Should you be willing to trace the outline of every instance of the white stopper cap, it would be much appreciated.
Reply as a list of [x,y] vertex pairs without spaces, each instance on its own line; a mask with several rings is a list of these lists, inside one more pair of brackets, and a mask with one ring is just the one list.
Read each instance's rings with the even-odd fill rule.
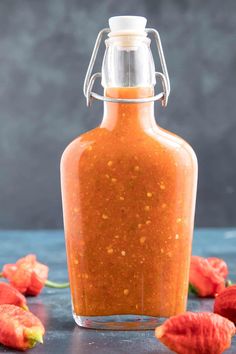
[[134,33],[138,32],[139,33],[144,32],[147,21],[148,20],[144,17],[138,16],[114,16],[116,17],[111,17],[109,20],[109,24],[111,31],[110,35],[113,35],[113,33]]

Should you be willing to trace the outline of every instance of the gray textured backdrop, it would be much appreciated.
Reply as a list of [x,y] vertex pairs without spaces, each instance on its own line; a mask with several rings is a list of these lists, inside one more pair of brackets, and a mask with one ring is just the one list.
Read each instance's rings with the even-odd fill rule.
[[203,1],[199,0],[144,0],[140,1],[130,0],[109,1],[83,0],[0,0],[0,205],[0,228],[54,228],[62,226],[62,219],[59,176],[59,162],[62,151],[71,140],[83,132],[99,124],[102,113],[102,103],[95,103],[91,109],[86,108],[82,92],[83,80],[90,55],[98,31],[107,25],[107,19],[113,15],[130,14],[143,15],[148,18],[148,25],[160,30],[170,75],[172,90],[168,108],[164,110],[157,106],[156,118],[159,124],[180,135],[190,142],[197,153],[199,161],[199,183],[196,222],[197,226],[229,226],[236,225],[235,189],[236,185],[236,130],[236,0]]

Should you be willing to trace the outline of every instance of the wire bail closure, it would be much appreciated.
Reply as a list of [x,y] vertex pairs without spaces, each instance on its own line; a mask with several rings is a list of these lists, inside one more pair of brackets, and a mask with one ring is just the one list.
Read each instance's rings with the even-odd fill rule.
[[92,91],[94,83],[97,78],[101,78],[102,74],[100,72],[92,74],[98,51],[102,40],[104,35],[110,32],[110,28],[105,28],[100,31],[97,37],[95,44],[86,74],[84,82],[83,91],[86,98],[87,106],[91,106],[93,99],[109,102],[116,103],[144,103],[156,101],[161,100],[163,107],[167,107],[168,99],[170,92],[170,82],[167,68],[163,50],[159,33],[156,29],[150,28],[144,30],[149,34],[153,34],[156,42],[162,70],[164,72],[155,72],[155,77],[161,79],[163,91],[154,96],[145,98],[132,99],[116,98],[111,98],[100,95]]

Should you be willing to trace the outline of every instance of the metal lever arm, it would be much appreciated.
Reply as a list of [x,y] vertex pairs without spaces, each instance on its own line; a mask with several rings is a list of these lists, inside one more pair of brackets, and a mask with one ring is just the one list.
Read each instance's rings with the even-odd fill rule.
[[151,97],[134,99],[115,98],[111,98],[100,95],[92,91],[93,86],[96,79],[100,77],[101,79],[101,73],[92,74],[93,69],[101,42],[104,35],[110,32],[110,28],[105,28],[99,32],[95,44],[91,57],[85,78],[84,83],[83,91],[87,102],[87,106],[91,106],[92,99],[102,100],[102,101],[118,103],[141,103],[150,102],[158,100],[161,100],[164,107],[166,107],[168,102],[168,98],[170,93],[170,84],[168,72],[165,59],[160,37],[158,32],[154,29],[150,28],[146,29],[146,33],[152,33],[155,38],[162,69],[163,73],[159,72],[156,72],[155,75],[160,78],[162,82],[163,92],[160,93]]

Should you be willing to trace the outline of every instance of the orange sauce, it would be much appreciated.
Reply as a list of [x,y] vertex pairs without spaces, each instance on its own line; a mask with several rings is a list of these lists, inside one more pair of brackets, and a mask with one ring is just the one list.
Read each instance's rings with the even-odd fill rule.
[[[156,125],[152,111],[154,103],[130,104],[106,103],[105,113],[101,126],[80,136],[69,145],[63,155],[61,165],[61,175],[64,221],[69,274],[74,312],[82,316],[102,316],[120,314],[137,314],[166,317],[185,311],[186,307],[196,191],[197,173],[197,162],[194,152],[185,141],[173,134],[162,129]],[[105,90],[108,97],[119,97],[132,98],[153,96],[152,88],[112,88]]]

